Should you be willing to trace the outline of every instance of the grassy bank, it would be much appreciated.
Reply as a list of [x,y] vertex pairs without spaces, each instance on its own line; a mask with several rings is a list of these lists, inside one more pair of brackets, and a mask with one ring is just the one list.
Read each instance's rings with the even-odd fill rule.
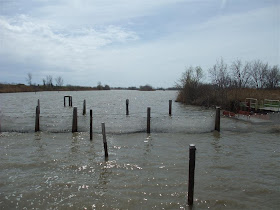
[[15,84],[17,85],[9,84],[0,84],[0,93],[6,93],[25,92],[30,92],[49,91],[76,91],[95,90],[100,90],[100,88],[94,87],[90,87],[72,86],[60,86],[62,87],[54,86],[27,86],[23,84]]
[[240,88],[226,89],[218,90],[212,85],[207,85],[203,84],[191,90],[187,89],[181,89],[178,94],[177,101],[187,104],[207,107],[210,106],[220,106],[224,109],[229,110],[235,112],[240,108],[240,102],[244,102],[246,98],[255,98],[260,102],[265,99],[280,100],[280,89],[272,89],[274,90],[266,89]]

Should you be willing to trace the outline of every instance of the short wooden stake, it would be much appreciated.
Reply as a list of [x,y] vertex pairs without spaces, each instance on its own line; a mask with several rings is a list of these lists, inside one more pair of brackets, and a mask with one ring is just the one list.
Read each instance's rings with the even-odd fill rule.
[[102,130],[103,140],[104,146],[105,158],[108,158],[108,150],[107,145],[106,134],[105,127],[105,123],[102,123]]
[[39,117],[40,113],[39,110],[39,106],[36,106],[36,111],[35,126],[35,132],[38,132],[40,130],[39,121]]
[[150,123],[151,113],[151,109],[149,106],[147,109],[147,133],[150,133]]
[[126,115],[129,115],[129,99],[126,99]]
[[92,110],[90,110],[90,140],[92,140]]
[[83,115],[87,114],[86,113],[86,100],[84,100],[83,105]]
[[171,117],[172,113],[172,100],[169,100],[169,114]]
[[188,189],[188,205],[193,205],[194,186],[194,180],[195,166],[195,162],[196,148],[194,144],[190,144],[189,147],[189,172]]
[[220,107],[216,107],[216,111],[215,124],[215,130],[219,132],[220,132]]
[[77,128],[77,123],[78,125],[77,118],[77,107],[74,107],[73,110],[73,117],[72,126],[72,130],[73,134],[75,131],[76,133],[78,129]]

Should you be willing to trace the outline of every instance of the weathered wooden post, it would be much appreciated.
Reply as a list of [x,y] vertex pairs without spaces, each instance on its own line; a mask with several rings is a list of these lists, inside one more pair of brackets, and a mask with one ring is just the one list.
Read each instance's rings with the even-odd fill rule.
[[105,127],[105,123],[102,123],[102,130],[103,140],[104,146],[105,158],[108,158],[108,150],[107,145],[106,134]]
[[195,162],[196,148],[194,144],[190,144],[189,147],[189,172],[188,189],[188,205],[193,205],[194,186],[194,180],[195,166]]
[[83,115],[87,114],[86,113],[86,100],[84,100],[83,105]]
[[150,123],[151,113],[151,109],[149,106],[147,109],[147,133],[150,133]]
[[90,140],[92,140],[92,110],[90,110]]
[[66,99],[65,101],[66,97],[65,95],[64,98],[64,108],[66,105]]
[[73,110],[73,117],[72,126],[72,130],[73,134],[75,131],[76,133],[78,129],[77,128],[78,125],[76,124],[78,124],[77,119],[77,107],[74,107]]
[[129,115],[129,99],[126,99],[126,115]]
[[216,107],[216,111],[215,124],[215,130],[219,132],[220,132],[220,107]]
[[37,105],[39,108],[39,115],[40,113],[40,100],[38,99]]
[[38,132],[40,130],[39,121],[39,114],[40,116],[39,106],[36,106],[36,110],[35,125],[35,132]]
[[171,117],[172,113],[172,100],[169,100],[169,114]]

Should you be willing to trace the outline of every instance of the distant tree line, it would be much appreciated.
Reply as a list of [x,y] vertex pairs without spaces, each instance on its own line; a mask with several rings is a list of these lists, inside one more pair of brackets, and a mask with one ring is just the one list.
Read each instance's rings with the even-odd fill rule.
[[[211,82],[208,83],[202,82],[203,74],[202,68],[199,66],[193,67],[191,66],[186,68],[186,70],[179,81],[178,86],[180,89],[177,99],[179,101],[188,104],[209,106],[210,105],[220,105],[226,108],[237,106],[238,101],[242,100],[240,96],[246,96],[246,90],[250,89],[261,90],[266,90],[266,94],[270,90],[280,90],[280,73],[279,66],[269,66],[268,64],[258,60],[243,62],[239,59],[235,60],[229,65],[224,62],[223,58],[221,58],[210,68],[208,70]],[[248,91],[247,91],[247,97],[253,96],[251,90],[249,95]]]
[[[53,81],[53,77],[51,75],[47,75],[46,77],[42,79],[43,85],[44,86],[52,87],[56,85],[58,87],[59,87],[63,86],[64,82],[62,77],[60,76],[56,77],[55,80],[56,84],[54,85]],[[26,80],[28,84],[29,85],[31,86],[34,85],[36,84],[32,84],[32,77],[33,77],[31,73],[28,73],[27,76]]]
[[268,63],[263,63],[262,61],[258,60],[253,61],[249,62],[243,62],[239,59],[235,60],[229,65],[225,64],[222,58],[219,60],[217,60],[216,64],[211,68],[209,70],[212,82],[215,85],[219,88],[230,88],[228,87],[239,88],[265,88],[274,89],[279,87],[280,83],[280,75],[279,66],[275,65],[276,66],[269,66]]

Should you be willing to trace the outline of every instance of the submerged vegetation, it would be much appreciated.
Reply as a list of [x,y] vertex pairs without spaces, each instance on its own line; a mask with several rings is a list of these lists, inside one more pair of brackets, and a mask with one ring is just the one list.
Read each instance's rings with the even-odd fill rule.
[[239,108],[239,104],[247,98],[255,98],[259,100],[270,99],[280,100],[280,75],[279,66],[274,66],[270,67],[267,63],[263,63],[259,59],[251,62],[242,62],[241,60],[237,60],[228,65],[221,59],[216,62],[216,64],[207,72],[209,72],[211,83],[206,83],[202,82],[203,74],[202,68],[198,66],[196,67],[188,67],[179,82],[178,86],[180,90],[177,97],[177,101],[187,104],[194,105],[205,106],[209,107],[215,105],[221,106],[222,108],[231,110],[236,112]]

